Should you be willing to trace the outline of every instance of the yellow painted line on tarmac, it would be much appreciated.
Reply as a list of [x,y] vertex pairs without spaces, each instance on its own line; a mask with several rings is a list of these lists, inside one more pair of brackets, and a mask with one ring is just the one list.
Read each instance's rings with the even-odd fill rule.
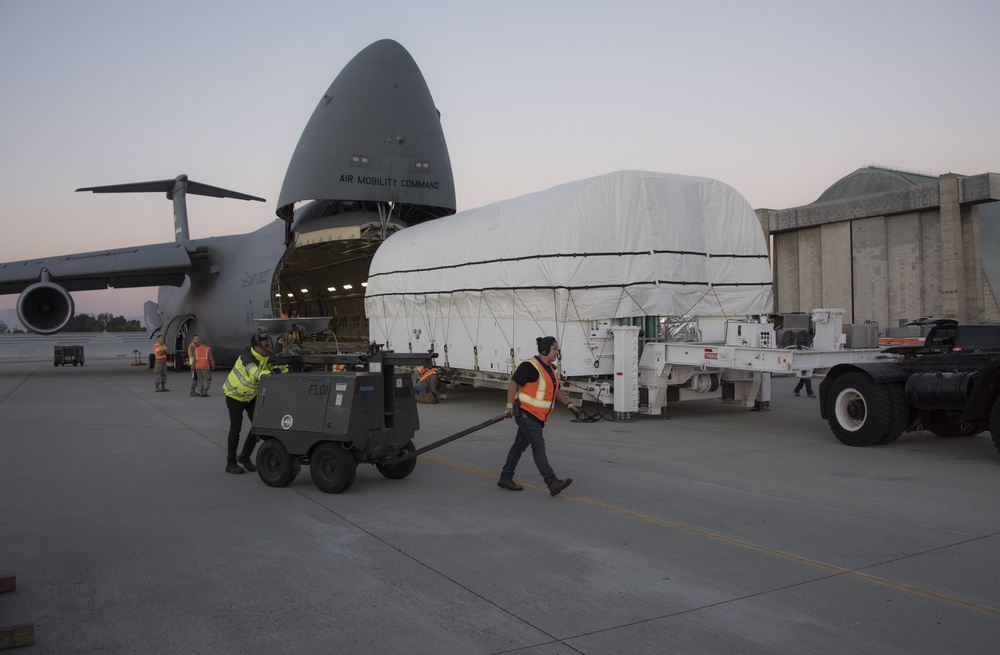
[[[1000,608],[963,599],[839,566],[702,529],[566,492],[562,492],[559,497],[640,521],[669,528],[681,532],[821,570],[923,597],[1000,617]],[[435,456],[424,454],[419,457],[427,461],[488,478],[497,478],[497,473]],[[524,482],[520,482],[525,488],[547,493],[548,489],[541,485]]]

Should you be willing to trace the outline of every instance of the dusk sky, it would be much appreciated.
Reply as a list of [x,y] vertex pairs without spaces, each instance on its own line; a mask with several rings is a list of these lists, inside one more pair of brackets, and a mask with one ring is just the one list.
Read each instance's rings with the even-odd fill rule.
[[[869,164],[931,174],[1000,172],[1000,51],[996,36],[1000,15],[998,0],[675,2],[670,0],[454,2],[260,1],[0,0],[0,197],[4,236],[0,243],[0,262],[173,240],[171,206],[162,194],[97,195],[73,192],[78,187],[171,178],[185,172],[193,180],[266,198],[267,204],[189,197],[190,235],[195,238],[251,231],[274,219],[275,204],[291,153],[320,96],[352,56],[374,41],[390,37],[406,47],[422,71],[438,107],[451,157],[460,211],[613,170],[637,169],[717,178],[735,188],[756,208],[786,208],[810,203],[839,178]],[[76,293],[77,312],[141,316],[143,302],[157,294],[151,289]],[[13,308],[17,296],[0,296],[0,309]]]

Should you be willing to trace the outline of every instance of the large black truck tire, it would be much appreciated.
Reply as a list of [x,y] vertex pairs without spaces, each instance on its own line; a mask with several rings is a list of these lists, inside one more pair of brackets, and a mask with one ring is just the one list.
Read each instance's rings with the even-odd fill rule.
[[908,413],[903,387],[900,383],[884,384],[877,383],[863,372],[845,373],[834,380],[827,395],[827,418],[832,432],[844,444],[855,447],[862,447],[893,442],[901,435],[905,426]]
[[995,401],[994,401],[990,415],[989,427],[994,445],[1000,453],[1000,397],[999,395]]
[[339,494],[348,489],[355,480],[357,465],[354,455],[339,442],[324,442],[315,448],[310,457],[310,472],[314,483],[322,492],[330,494]]

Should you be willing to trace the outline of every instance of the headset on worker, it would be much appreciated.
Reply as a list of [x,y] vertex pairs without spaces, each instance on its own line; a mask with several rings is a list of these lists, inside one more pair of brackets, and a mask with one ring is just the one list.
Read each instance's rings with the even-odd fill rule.
[[557,339],[552,336],[546,336],[544,337],[540,337],[536,339],[537,348],[540,355],[547,355],[550,353],[552,346],[556,343]]

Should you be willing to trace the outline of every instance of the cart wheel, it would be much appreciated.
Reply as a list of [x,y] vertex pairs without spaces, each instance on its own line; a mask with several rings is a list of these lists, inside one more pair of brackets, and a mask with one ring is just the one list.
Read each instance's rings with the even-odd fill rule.
[[353,484],[356,473],[356,462],[354,456],[338,442],[325,442],[316,447],[310,457],[310,472],[314,483],[323,493],[338,494],[346,490]]
[[277,439],[272,438],[267,440],[259,447],[256,458],[256,463],[258,475],[265,484],[274,487],[284,487],[291,483],[295,476],[295,468],[293,462],[284,445]]
[[[380,464],[376,463],[376,467],[383,476],[390,479],[403,479],[414,471],[417,459],[415,457],[395,465]],[[410,440],[403,448],[404,453],[409,453],[414,451],[415,447]]]

